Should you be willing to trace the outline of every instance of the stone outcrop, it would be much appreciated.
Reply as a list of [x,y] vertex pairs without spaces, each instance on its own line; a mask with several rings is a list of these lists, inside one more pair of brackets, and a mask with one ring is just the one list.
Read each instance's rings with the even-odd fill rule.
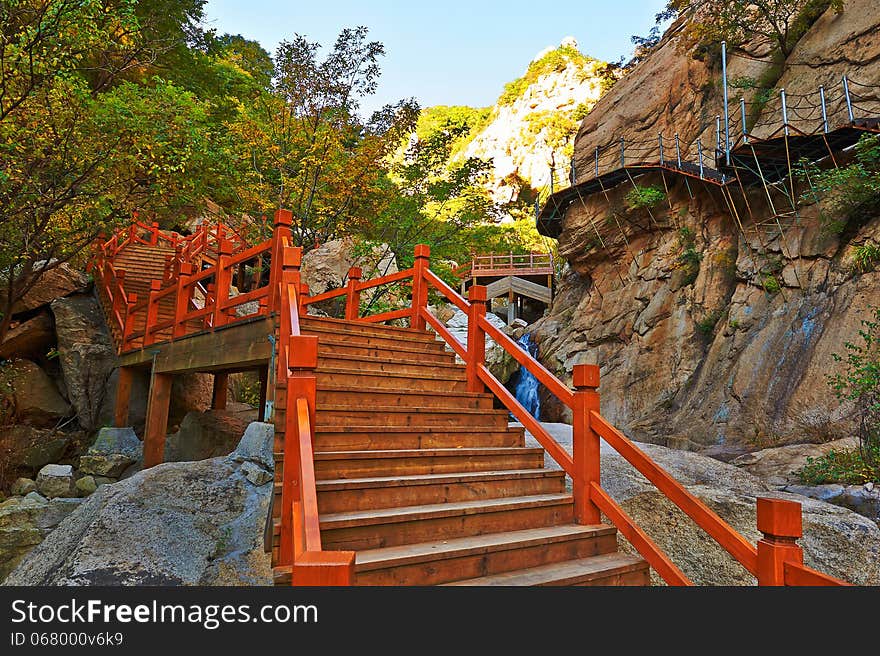
[[[799,442],[819,442],[851,436],[855,423],[850,407],[840,404],[824,381],[827,374],[842,370],[831,354],[842,353],[846,341],[857,341],[860,324],[880,296],[880,271],[854,272],[849,254],[852,245],[880,237],[880,221],[876,217],[856,232],[832,235],[822,230],[817,205],[804,204],[782,235],[771,227],[755,227],[738,189],[732,190],[741,212],[734,217],[721,193],[693,180],[686,185],[680,176],[641,175],[635,183],[669,190],[668,197],[651,209],[627,209],[625,194],[633,189],[630,182],[574,203],[566,212],[558,253],[568,261],[549,314],[532,329],[542,362],[568,383],[576,363],[598,363],[601,367],[603,413],[632,438],[660,444],[685,443],[728,457],[757,448]],[[680,33],[674,25],[657,49],[599,101],[581,125],[575,145],[575,160],[591,162],[595,148],[620,140],[656,142],[657,133],[679,133],[684,144],[702,135],[704,144],[714,144],[714,116],[722,111],[718,57],[694,58],[679,48]],[[837,84],[844,73],[875,88],[880,80],[880,18],[869,0],[851,0],[839,16],[830,10],[807,32],[785,64],[779,85],[794,93]],[[766,65],[739,57],[730,57],[729,78],[761,77]],[[762,187],[746,192],[755,217],[766,217],[769,211]],[[542,417],[568,419],[568,413],[550,398],[542,397]],[[762,121],[771,122],[779,106],[769,103]],[[590,167],[577,168],[579,180],[592,176]]]
[[75,482],[72,465],[48,464],[40,469],[37,476],[36,483],[37,491],[46,498],[65,497],[75,496]]
[[796,444],[765,449],[740,456],[730,461],[731,464],[741,468],[756,476],[769,485],[777,488],[800,483],[800,479],[794,472],[806,465],[808,458],[818,458],[825,455],[833,450],[840,452],[858,448],[858,439],[851,437],[820,444]]
[[51,308],[55,319],[59,357],[69,400],[75,409],[80,426],[88,432],[95,430],[101,423],[102,410],[107,400],[110,379],[117,365],[115,350],[108,332],[102,311],[96,299],[90,295],[77,295],[52,301]]
[[326,242],[319,247],[310,251],[303,256],[301,272],[303,282],[308,285],[310,294],[314,295],[343,286],[347,281],[348,272],[351,267],[361,267],[363,280],[392,274],[398,272],[395,256],[386,245],[379,245],[365,253],[358,252],[353,241],[349,239],[340,239]]
[[272,488],[271,481],[257,486],[247,478],[254,465],[268,474],[272,471],[271,456],[273,434],[270,428],[252,430],[231,455],[195,462],[166,463],[143,471],[121,482],[101,486],[23,560],[4,582],[8,585],[272,585],[270,556],[263,549],[263,534]]
[[[90,283],[89,278],[66,263],[57,264],[52,260],[51,268],[42,273],[38,281],[13,307],[12,311],[13,315],[31,311],[50,304],[55,300],[76,293],[85,291]],[[38,271],[44,263],[39,262],[34,265]]]
[[12,399],[11,420],[32,426],[46,428],[55,426],[63,419],[71,414],[71,407],[60,394],[53,380],[36,364],[27,360],[17,360],[0,370],[0,378],[7,388],[1,392]]
[[21,470],[31,475],[45,465],[59,461],[65,454],[70,444],[82,436],[78,433],[65,433],[56,431],[40,429],[25,425],[17,425],[0,429],[0,441],[9,458],[9,462]]
[[14,357],[27,358],[45,357],[49,349],[55,341],[54,323],[49,313],[45,311],[41,311],[35,316],[11,327],[0,347],[0,359],[9,359]]
[[[755,500],[758,496],[786,498],[802,503],[804,537],[799,542],[804,550],[805,565],[858,585],[880,585],[880,529],[876,523],[845,508],[798,495],[775,491],[755,476],[739,468],[699,454],[642,443],[636,445],[754,545],[761,536],[756,527]],[[618,454],[603,441],[601,451],[601,485],[694,583],[704,585],[754,585],[754,578]],[[566,424],[543,424],[555,439],[571,453],[571,427]],[[527,445],[536,445],[534,438],[527,434]],[[623,549],[634,551],[621,537]]]

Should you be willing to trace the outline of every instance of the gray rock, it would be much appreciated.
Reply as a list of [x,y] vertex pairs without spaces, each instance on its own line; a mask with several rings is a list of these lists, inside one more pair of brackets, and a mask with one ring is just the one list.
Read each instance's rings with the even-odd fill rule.
[[249,481],[255,485],[261,486],[273,480],[275,475],[253,462],[247,461],[242,464],[241,469]]
[[20,496],[24,496],[31,492],[36,490],[36,482],[29,478],[18,478],[13,484],[10,491],[12,495]]
[[41,468],[36,479],[37,488],[41,494],[49,498],[73,496],[75,494],[73,470],[71,465],[48,464]]
[[5,585],[272,585],[270,556],[263,551],[263,532],[272,485],[255,486],[248,482],[240,467],[229,458],[215,458],[196,462],[166,463],[140,472],[125,481],[102,486],[90,496],[28,555],[6,579]]
[[32,503],[41,504],[48,503],[48,499],[36,491],[32,491],[25,495],[24,499]]
[[[15,303],[12,312],[14,314],[30,311],[49,304],[54,300],[74,293],[84,291],[89,286],[89,278],[84,274],[74,269],[67,263],[57,263],[57,260],[50,260],[48,266],[53,267],[43,273],[37,282],[27,293],[24,297]],[[38,271],[47,265],[46,260],[35,263],[34,267]]]
[[237,459],[256,463],[269,470],[274,469],[274,424],[259,422],[252,422],[247,427],[237,446],[231,455]]
[[845,489],[843,485],[837,484],[827,484],[814,486],[800,485],[789,485],[784,488],[785,491],[790,493],[834,503],[834,500],[843,495]]
[[77,479],[75,486],[77,490],[82,496],[86,496],[95,492],[98,487],[94,477],[89,475]]
[[42,429],[27,425],[15,425],[0,429],[0,439],[4,444],[7,450],[9,461],[18,464],[24,468],[36,472],[44,465],[59,461],[64,455],[71,440],[76,434],[61,433],[56,431]]
[[34,524],[34,519],[41,511],[45,504],[39,504],[30,499],[10,499],[0,505],[0,580],[36,545],[43,539],[43,532]]
[[55,498],[48,501],[44,508],[42,513],[36,516],[35,523],[37,527],[47,531],[53,529],[57,526],[69,515],[81,505],[84,499],[72,497],[70,498]]
[[237,415],[223,411],[212,410],[207,412],[189,412],[184,418],[177,432],[170,435],[166,439],[164,459],[168,462],[194,461],[219,456],[225,456],[234,451],[249,424]]
[[808,458],[819,458],[832,450],[839,451],[849,450],[858,447],[858,440],[854,438],[845,438],[839,440],[818,444],[796,444],[770,448],[757,451],[740,456],[730,461],[730,464],[740,467],[757,476],[769,484],[778,487],[800,483],[800,479],[794,472],[806,465]]
[[85,474],[115,478],[119,477],[134,461],[128,456],[121,454],[86,454],[80,457],[80,471]]
[[95,430],[99,424],[102,406],[110,388],[109,381],[117,365],[117,356],[106,326],[105,319],[96,299],[90,295],[78,295],[55,300],[50,304],[55,319],[59,357],[69,399],[75,410],[81,427],[88,432]]
[[95,441],[89,449],[88,453],[105,455],[114,454],[121,454],[127,456],[133,462],[141,459],[143,452],[143,444],[131,427],[103,427],[99,431]]
[[839,502],[840,504],[876,521],[880,521],[880,491],[876,490],[873,486],[869,489],[866,485],[852,485],[846,487],[843,495]]
[[11,388],[15,419],[19,422],[32,426],[44,428],[52,427],[70,414],[70,406],[62,397],[52,379],[36,364],[27,360],[19,360],[0,368],[0,379]]

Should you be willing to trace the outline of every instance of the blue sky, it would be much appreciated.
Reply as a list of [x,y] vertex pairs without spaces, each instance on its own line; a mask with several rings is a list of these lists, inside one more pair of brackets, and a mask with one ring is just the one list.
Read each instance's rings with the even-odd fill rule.
[[583,53],[608,61],[632,54],[631,34],[646,34],[654,22],[654,16],[665,4],[664,0],[576,0],[568,2],[531,0],[482,1],[436,0],[430,2],[414,1],[284,0],[207,0],[208,25],[222,32],[237,33],[256,40],[272,53],[278,42],[298,32],[323,45],[331,45],[341,28],[367,25],[371,38],[382,42],[386,47],[381,85],[374,99],[362,105],[368,111],[405,97],[415,96],[423,106],[446,104],[485,106],[493,103],[506,83],[522,74],[532,57],[548,45],[556,45],[566,36],[575,36]]

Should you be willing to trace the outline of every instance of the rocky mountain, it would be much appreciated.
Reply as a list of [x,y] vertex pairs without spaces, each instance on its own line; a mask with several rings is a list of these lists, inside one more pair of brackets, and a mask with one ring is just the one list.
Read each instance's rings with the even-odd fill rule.
[[606,64],[581,53],[574,37],[565,37],[559,46],[546,48],[535,56],[522,76],[507,84],[495,104],[489,108],[447,107],[426,108],[419,129],[453,115],[468,121],[472,129],[456,145],[452,159],[473,157],[492,160],[493,166],[488,184],[495,201],[505,203],[515,200],[524,188],[541,188],[549,185],[551,168],[555,171],[556,184],[565,181],[573,151],[573,138],[579,124],[600,97],[604,89],[601,71]]
[[[821,205],[802,198],[810,186],[795,179],[798,207],[777,223],[767,205],[768,192],[782,214],[789,189],[753,187],[726,193],[693,179],[654,173],[639,177],[633,184],[658,190],[659,204],[632,204],[630,182],[571,204],[564,217],[558,247],[567,264],[550,312],[534,329],[543,363],[568,381],[575,362],[601,364],[603,414],[637,440],[732,452],[790,442],[822,441],[852,435],[856,424],[850,407],[839,405],[825,378],[843,368],[831,355],[844,352],[844,342],[858,340],[862,320],[870,318],[869,306],[880,304],[880,271],[853,266],[857,248],[880,239],[880,216],[864,216],[844,231],[828,230]],[[703,135],[703,144],[714,144],[715,115],[722,112],[720,56],[696,57],[682,45],[681,21],[673,24],[650,56],[605,94],[581,124],[575,143],[575,160],[592,161],[594,150],[624,138],[627,142],[656,141],[658,132],[680,135],[684,145]],[[730,80],[765,81],[770,90],[761,103],[750,104],[760,137],[781,125],[778,90],[818,96],[819,84],[829,89],[829,112],[836,123],[845,122],[841,75],[866,86],[864,107],[880,110],[876,91],[880,83],[880,17],[872,0],[848,0],[841,14],[829,9],[809,28],[781,67],[752,58],[729,57]],[[754,100],[755,91],[744,84],[733,92]],[[542,418],[552,418],[551,398],[542,404]],[[579,181],[591,176],[590,168],[578,171]],[[743,212],[730,210],[731,197]]]

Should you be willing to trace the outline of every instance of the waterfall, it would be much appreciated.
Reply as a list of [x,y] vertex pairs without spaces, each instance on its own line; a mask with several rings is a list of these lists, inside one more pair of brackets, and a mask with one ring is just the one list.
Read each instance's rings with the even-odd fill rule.
[[[520,367],[519,371],[513,378],[515,396],[518,401],[535,419],[540,420],[540,402],[538,394],[539,383],[535,376],[524,367]],[[525,334],[517,342],[519,346],[529,353],[532,357],[536,358],[538,351],[537,345],[530,334]]]

